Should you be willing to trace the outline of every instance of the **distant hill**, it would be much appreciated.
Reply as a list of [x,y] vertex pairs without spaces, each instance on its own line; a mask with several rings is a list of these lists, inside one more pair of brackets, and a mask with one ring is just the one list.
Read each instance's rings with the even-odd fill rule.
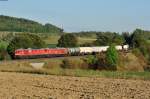
[[43,25],[40,23],[30,20],[22,18],[11,17],[9,16],[0,15],[0,31],[4,31],[15,32],[23,32],[38,33],[54,33],[54,34],[63,32],[63,29],[60,28],[48,23],[48,24]]

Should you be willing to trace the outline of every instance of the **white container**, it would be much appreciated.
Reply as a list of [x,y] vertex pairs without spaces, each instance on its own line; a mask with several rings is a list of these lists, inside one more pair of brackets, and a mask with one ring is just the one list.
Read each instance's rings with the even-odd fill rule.
[[122,47],[123,46],[118,45],[120,46],[115,46],[116,50],[123,50]]
[[124,50],[128,50],[129,49],[129,45],[125,45],[123,46]]
[[109,46],[103,46],[101,47],[92,47],[93,52],[98,53],[107,51],[107,50]]
[[80,53],[86,53],[84,54],[92,53],[93,52],[92,47],[79,47],[80,51]]

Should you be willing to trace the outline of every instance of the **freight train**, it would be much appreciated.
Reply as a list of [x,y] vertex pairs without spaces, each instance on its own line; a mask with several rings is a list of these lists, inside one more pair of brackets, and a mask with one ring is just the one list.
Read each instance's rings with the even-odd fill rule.
[[[70,56],[84,55],[93,54],[104,52],[106,52],[109,47],[110,46],[103,46],[99,47],[84,47],[68,48],[50,48],[34,49],[30,49],[32,48],[26,49],[19,49],[15,50],[15,58],[18,59],[26,59],[41,58],[59,57]],[[120,51],[125,50],[123,51],[127,51],[129,47],[128,45],[121,45],[123,46],[118,45],[120,46],[115,46],[116,49]]]

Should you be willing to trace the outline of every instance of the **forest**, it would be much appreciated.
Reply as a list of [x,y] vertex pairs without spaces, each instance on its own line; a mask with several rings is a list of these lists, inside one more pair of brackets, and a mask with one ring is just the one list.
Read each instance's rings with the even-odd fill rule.
[[44,25],[40,23],[30,20],[22,18],[11,17],[9,16],[0,15],[0,31],[4,31],[15,32],[23,32],[38,33],[48,33],[55,34],[59,33],[58,34],[63,32],[63,29],[60,28],[56,26],[49,23],[44,24]]

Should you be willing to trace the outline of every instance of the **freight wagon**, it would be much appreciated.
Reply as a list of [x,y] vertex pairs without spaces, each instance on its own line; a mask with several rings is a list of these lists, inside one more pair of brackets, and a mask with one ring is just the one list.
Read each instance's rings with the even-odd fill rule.
[[68,55],[70,55],[74,56],[79,55],[80,52],[80,48],[78,47],[76,48],[67,48],[68,52]]

